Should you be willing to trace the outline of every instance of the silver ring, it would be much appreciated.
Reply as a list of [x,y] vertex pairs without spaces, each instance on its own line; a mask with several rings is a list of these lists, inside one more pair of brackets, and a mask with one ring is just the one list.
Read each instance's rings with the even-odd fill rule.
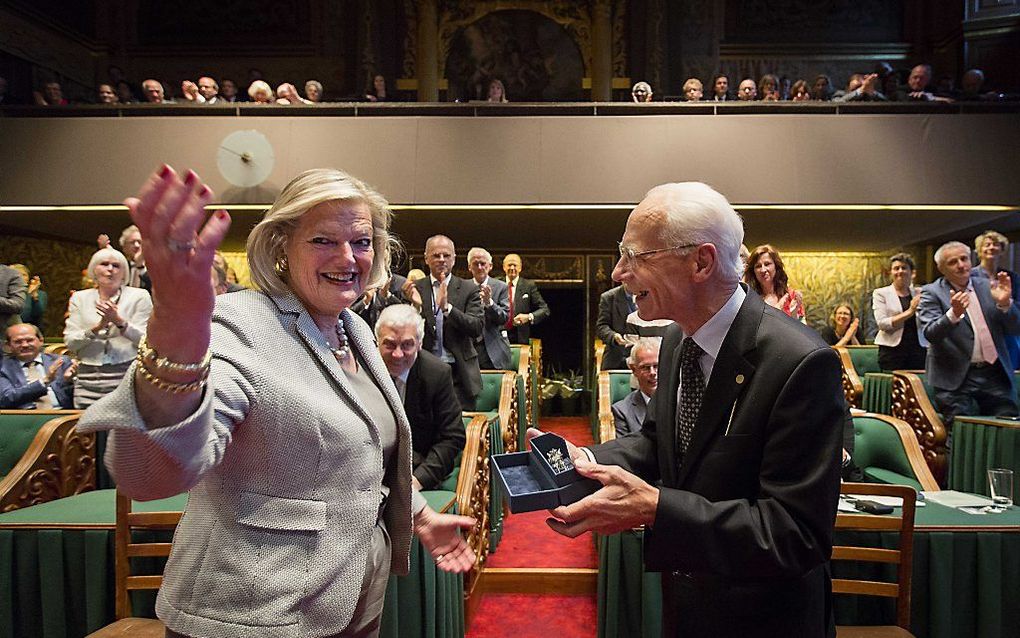
[[171,252],[188,252],[194,248],[194,241],[180,241],[170,238],[165,241],[167,246]]

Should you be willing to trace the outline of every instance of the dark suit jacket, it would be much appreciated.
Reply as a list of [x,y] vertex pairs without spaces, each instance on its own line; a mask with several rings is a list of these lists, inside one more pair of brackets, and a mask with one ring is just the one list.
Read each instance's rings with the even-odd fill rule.
[[492,305],[483,307],[484,316],[483,339],[478,342],[480,347],[484,347],[491,363],[498,369],[508,369],[511,361],[511,353],[508,339],[503,336],[504,329],[509,313],[509,307],[508,288],[505,282],[489,277],[488,283],[492,291]]
[[[448,302],[453,308],[444,318],[443,344],[453,356],[458,395],[465,410],[474,409],[474,400],[481,390],[481,379],[475,340],[482,335],[483,315],[477,286],[472,282],[451,275],[447,290]],[[436,323],[433,311],[433,291],[430,276],[414,282],[422,299],[422,314],[426,323],[423,350],[431,352],[436,345]]]
[[640,434],[623,438],[592,448],[599,463],[620,465],[661,488],[655,522],[645,535],[645,563],[650,571],[674,571],[678,589],[669,601],[686,636],[822,636],[834,634],[828,566],[838,494],[845,412],[839,356],[811,330],[764,303],[752,290],[748,294],[723,342],[706,389],[699,418],[682,468],[677,467],[675,432],[681,331],[671,326],[660,350],[660,383]]
[[627,334],[627,318],[631,311],[630,304],[623,286],[617,286],[605,292],[600,295],[598,317],[596,324],[596,333],[605,345],[601,366],[601,370],[626,369],[626,358],[629,354],[630,347],[616,345],[614,338],[614,334]]
[[[6,357],[0,364],[0,409],[36,409],[34,401],[46,394],[46,387],[39,381],[28,383],[22,363],[14,357]],[[42,358],[44,368],[48,370],[55,360],[59,359],[63,362],[51,386],[57,398],[59,405],[54,409],[74,409],[73,400],[73,384],[64,382],[63,374],[71,364],[70,358],[43,353]]]
[[397,274],[393,274],[388,292],[388,296],[384,298],[379,294],[374,295],[371,303],[366,304],[363,297],[359,298],[351,307],[351,311],[359,315],[373,329],[380,313],[386,307],[406,302],[401,291],[402,287],[406,282],[406,278]]
[[639,389],[632,392],[611,406],[611,410],[614,417],[615,427],[617,437],[621,437],[631,433],[640,431],[646,415],[647,406]]
[[[974,346],[974,332],[969,316],[965,315],[958,323],[953,324],[946,315],[951,303],[952,287],[943,277],[922,287],[921,298],[916,317],[924,335],[929,342],[926,361],[926,376],[929,383],[937,389],[952,390],[959,388],[967,375]],[[989,279],[972,276],[971,281],[978,298],[987,324],[994,342],[999,364],[1012,386],[1013,375],[1010,369],[1010,360],[1005,334],[1020,334],[1020,309],[1014,302],[1007,312],[998,311],[991,295]]]
[[453,470],[457,456],[464,448],[466,439],[460,404],[455,391],[450,367],[429,352],[421,351],[408,374],[404,403],[412,434],[412,459],[413,473],[425,490],[436,489]]
[[537,286],[533,281],[519,277],[514,291],[513,310],[514,315],[530,312],[533,316],[533,323],[520,325],[508,331],[508,336],[511,343],[520,344],[529,344],[531,326],[539,323],[549,317],[551,313]]

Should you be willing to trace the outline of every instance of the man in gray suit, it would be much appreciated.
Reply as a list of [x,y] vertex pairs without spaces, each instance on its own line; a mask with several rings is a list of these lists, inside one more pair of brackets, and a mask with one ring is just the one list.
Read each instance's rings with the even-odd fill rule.
[[924,335],[930,343],[926,360],[927,381],[935,388],[935,404],[948,424],[957,415],[1017,415],[1017,407],[1014,397],[1013,374],[1005,340],[1005,334],[1020,334],[1020,309],[1011,302],[1012,285],[1008,275],[1000,271],[995,281],[981,278],[971,278],[970,248],[959,242],[947,242],[936,251],[935,260],[942,277],[923,287],[917,317]]
[[26,283],[17,271],[5,265],[0,264],[0,329],[21,322],[20,314],[26,301]]
[[456,258],[454,242],[448,237],[437,234],[426,241],[425,260],[431,275],[415,282],[422,301],[421,312],[426,324],[423,347],[451,366],[459,399],[464,410],[474,410],[475,399],[481,390],[481,376],[475,340],[482,336],[484,318],[477,285],[451,274]]
[[658,363],[660,339],[655,337],[647,337],[640,340],[632,349],[626,362],[638,384],[638,388],[622,399],[611,406],[615,424],[616,436],[621,437],[631,433],[640,431],[646,415],[648,405],[655,393],[658,383]]
[[477,285],[484,314],[483,334],[476,342],[481,369],[508,370],[511,359],[511,351],[504,327],[509,317],[509,303],[507,283],[488,277],[492,267],[492,257],[488,251],[480,247],[473,247],[468,252],[468,266]]

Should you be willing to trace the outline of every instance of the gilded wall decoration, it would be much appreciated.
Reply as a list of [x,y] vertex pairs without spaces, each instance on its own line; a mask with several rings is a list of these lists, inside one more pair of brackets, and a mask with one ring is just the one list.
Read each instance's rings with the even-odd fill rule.
[[871,310],[871,297],[873,289],[888,285],[887,260],[891,253],[808,252],[780,252],[792,287],[803,293],[808,325],[817,329],[828,323],[830,313],[838,303],[849,303],[865,328],[865,333],[870,339],[877,330]]
[[83,244],[2,234],[0,238],[0,262],[5,264],[18,263],[24,264],[32,274],[38,274],[41,279],[41,289],[48,293],[48,301],[43,329],[46,337],[62,337],[64,317],[71,291],[81,288],[82,272],[87,266],[90,258],[97,248],[94,244]]

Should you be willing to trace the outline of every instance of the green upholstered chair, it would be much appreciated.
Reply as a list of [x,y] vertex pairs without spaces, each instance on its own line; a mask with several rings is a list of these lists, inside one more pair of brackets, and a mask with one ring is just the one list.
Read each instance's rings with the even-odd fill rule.
[[892,415],[892,389],[893,377],[892,373],[882,372],[869,372],[864,374],[862,382],[863,389],[860,408],[867,412]]
[[79,434],[74,430],[81,411],[65,410],[1,410],[0,415],[0,512],[6,512],[95,489],[96,438],[94,434]]
[[880,372],[881,369],[878,364],[878,346],[870,345],[863,346],[840,346],[835,348],[839,354],[843,366],[843,388],[848,404],[852,407],[860,408],[863,389],[862,379],[867,372]]
[[948,438],[948,430],[934,405],[934,390],[927,384],[924,372],[893,371],[892,406],[892,416],[902,420],[911,428],[920,444],[923,457],[932,474],[940,485],[944,485],[948,475],[949,453],[947,444]]
[[612,404],[624,398],[632,391],[631,384],[632,374],[630,370],[608,370],[599,372],[598,395],[599,417],[599,429],[597,433],[599,443],[615,439],[615,422],[611,410]]
[[920,446],[914,433],[904,421],[887,415],[867,413],[853,416],[853,423],[855,436],[854,461],[862,471],[867,482],[910,486],[919,491],[937,491],[939,487],[921,454]]

